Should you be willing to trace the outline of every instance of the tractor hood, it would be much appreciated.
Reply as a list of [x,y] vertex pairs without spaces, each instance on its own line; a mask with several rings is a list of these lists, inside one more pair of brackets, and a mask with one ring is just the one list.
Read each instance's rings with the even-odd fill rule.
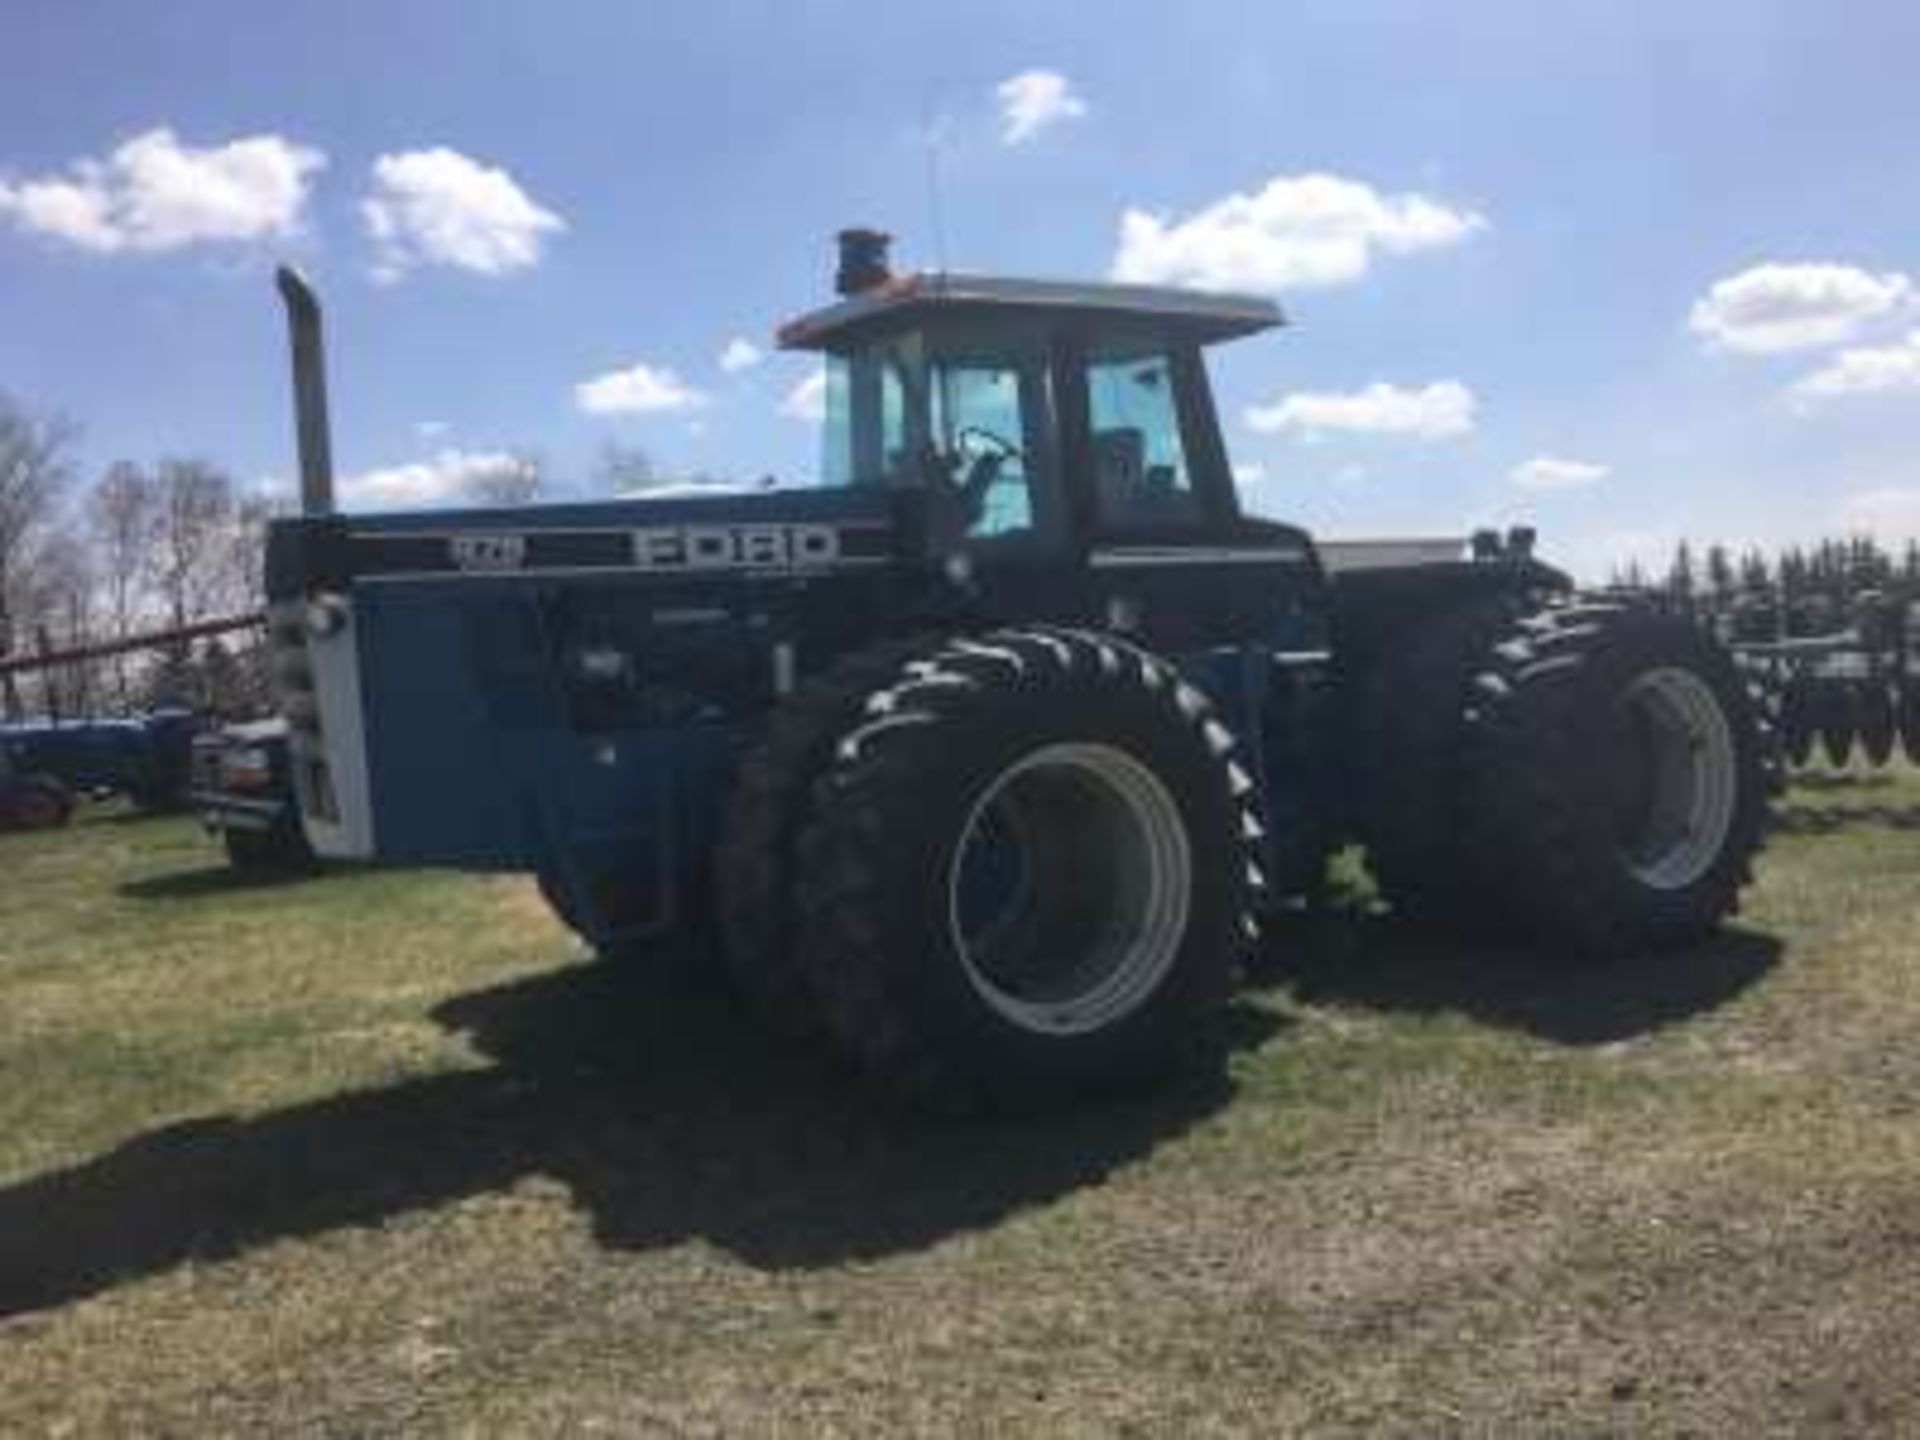
[[868,570],[911,559],[924,550],[921,496],[872,488],[726,490],[677,487],[671,493],[603,502],[489,509],[304,517],[277,521],[268,535],[267,580],[270,599],[281,601],[373,583],[419,582],[473,577],[547,579],[594,575],[668,579],[783,580]]

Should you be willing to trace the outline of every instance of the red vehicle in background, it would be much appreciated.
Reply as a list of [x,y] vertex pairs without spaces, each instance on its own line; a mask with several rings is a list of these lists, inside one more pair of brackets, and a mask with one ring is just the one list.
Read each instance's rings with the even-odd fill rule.
[[65,825],[71,818],[74,807],[73,795],[59,781],[43,775],[23,773],[17,768],[10,747],[0,743],[0,831],[52,829]]

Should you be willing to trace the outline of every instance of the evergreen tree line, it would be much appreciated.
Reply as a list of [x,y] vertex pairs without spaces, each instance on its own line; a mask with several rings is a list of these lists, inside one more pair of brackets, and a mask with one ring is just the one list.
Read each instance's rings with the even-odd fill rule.
[[1651,576],[1637,561],[1615,569],[1613,586],[1658,595],[1668,604],[1711,623],[1728,639],[1753,642],[1831,635],[1855,628],[1868,643],[1906,628],[1908,613],[1920,604],[1920,539],[1891,549],[1871,537],[1859,536],[1786,546],[1772,556],[1753,548],[1735,554],[1720,543],[1701,547],[1682,539],[1663,576]]

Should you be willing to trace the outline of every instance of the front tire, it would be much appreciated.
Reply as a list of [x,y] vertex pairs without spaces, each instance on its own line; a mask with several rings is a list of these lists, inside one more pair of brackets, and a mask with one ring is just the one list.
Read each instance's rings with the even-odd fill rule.
[[861,722],[840,739],[800,848],[801,956],[833,1033],[895,1097],[942,1108],[1043,1099],[1160,1074],[1205,1045],[1224,1010],[1233,971],[1251,932],[1250,783],[1228,760],[1234,742],[1205,699],[1163,662],[1116,638],[1091,632],[1012,630],[927,648],[868,699]]
[[297,822],[290,825],[283,822],[265,830],[252,830],[228,827],[222,830],[222,841],[231,868],[243,874],[293,874],[312,869],[316,858]]

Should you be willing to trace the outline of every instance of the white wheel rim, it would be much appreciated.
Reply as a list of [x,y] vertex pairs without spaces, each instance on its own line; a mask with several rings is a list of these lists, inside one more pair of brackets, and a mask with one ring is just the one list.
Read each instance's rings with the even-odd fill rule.
[[1718,862],[1731,830],[1738,800],[1739,768],[1732,726],[1712,688],[1696,674],[1679,668],[1661,668],[1643,674],[1625,693],[1621,706],[1629,717],[1648,725],[1652,749],[1646,782],[1652,791],[1638,835],[1622,838],[1623,854],[1634,877],[1651,888],[1673,892],[1695,884]]
[[[1178,954],[1188,926],[1192,885],[1192,851],[1179,807],[1163,782],[1148,767],[1114,746],[1074,741],[1042,747],[1001,772],[976,798],[948,862],[948,917],[951,942],[972,988],[1001,1016],[1028,1031],[1055,1036],[1082,1034],[1109,1027],[1139,1007],[1157,989]],[[997,913],[985,923],[963,914],[963,879],[995,806],[1016,817],[1010,826],[1064,862],[1071,879],[1057,883],[1023,877],[1014,887],[1016,898],[1033,911],[1010,918]],[[1031,940],[1022,959],[1038,958],[1059,974],[1015,978],[1002,965],[1010,934],[1084,933],[1085,945],[1046,949],[1044,940]],[[1061,868],[1027,857],[1022,863],[1052,874]],[[1074,819],[1069,844],[1063,820]]]

